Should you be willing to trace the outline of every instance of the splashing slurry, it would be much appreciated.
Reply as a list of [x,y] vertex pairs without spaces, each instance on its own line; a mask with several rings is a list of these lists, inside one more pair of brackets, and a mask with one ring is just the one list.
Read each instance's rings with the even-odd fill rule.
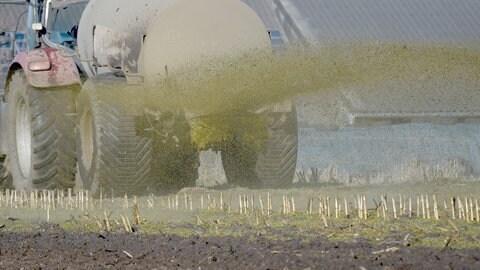
[[222,114],[214,120],[221,121],[223,126],[230,121],[229,116],[237,112],[254,111],[263,106],[302,96],[320,95],[320,104],[315,113],[299,113],[301,117],[315,118],[306,120],[313,123],[343,125],[346,120],[337,117],[340,109],[338,96],[346,89],[351,90],[350,96],[363,97],[367,102],[353,105],[364,111],[410,113],[440,111],[453,112],[475,110],[480,102],[480,48],[440,47],[422,45],[408,46],[393,43],[381,44],[362,42],[350,42],[321,45],[296,45],[274,53],[261,51],[245,53],[237,57],[214,58],[206,60],[199,65],[185,66],[161,78],[149,89],[156,98],[147,95],[146,104],[164,108],[184,108],[194,116]]
[[168,106],[187,108],[194,113],[209,114],[235,110],[247,110],[304,94],[320,93],[331,93],[335,94],[335,90],[348,87],[360,87],[364,88],[382,85],[392,87],[392,82],[409,81],[408,85],[417,89],[436,91],[442,82],[451,85],[448,81],[460,83],[473,90],[478,90],[480,83],[480,55],[479,48],[434,47],[420,46],[416,47],[393,44],[346,43],[320,46],[306,45],[290,47],[283,51],[274,53],[258,52],[246,53],[238,57],[205,60],[202,64],[184,68],[159,81],[155,86],[155,90],[162,94],[162,100],[155,101]]
[[[359,124],[356,117],[365,115],[380,119],[405,116],[414,118],[443,117],[453,115],[469,118],[480,117],[480,47],[468,47],[413,45],[390,43],[359,42],[333,43],[320,45],[304,44],[294,45],[275,52],[253,51],[234,56],[219,58],[207,58],[198,64],[189,64],[177,69],[168,68],[168,75],[163,74],[142,86],[133,86],[133,91],[125,91],[130,97],[125,98],[127,110],[133,108],[140,114],[145,109],[153,112],[184,110],[192,129],[191,137],[199,147],[205,149],[232,136],[232,131],[240,128],[245,136],[256,143],[266,135],[264,116],[252,113],[270,105],[288,100],[296,100],[299,126],[305,126],[336,129],[349,124]],[[312,155],[317,157],[305,163],[308,168],[319,164],[317,149],[302,155],[305,147],[299,142],[299,160]],[[402,161],[400,157],[391,154],[388,167]],[[151,122],[144,122],[136,130],[151,130]],[[380,162],[369,153],[363,160],[372,163]],[[353,151],[343,152],[334,147],[342,158]],[[110,90],[108,95],[123,95],[121,91]],[[350,142],[342,148],[351,149]]]

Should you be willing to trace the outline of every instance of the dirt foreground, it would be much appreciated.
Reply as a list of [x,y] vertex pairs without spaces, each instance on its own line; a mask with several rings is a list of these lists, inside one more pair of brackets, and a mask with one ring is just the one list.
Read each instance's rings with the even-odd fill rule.
[[238,237],[203,237],[198,235],[184,236],[169,234],[159,234],[151,235],[139,233],[103,233],[66,231],[57,225],[48,225],[44,224],[35,232],[15,232],[0,230],[0,269],[185,269],[370,269],[374,268],[391,269],[480,269],[480,248],[468,249],[421,247],[413,247],[407,242],[400,239],[375,244],[366,239],[357,238],[352,241],[333,242],[324,237],[314,237],[306,241],[299,237],[286,237],[282,231],[270,231],[269,235],[276,234],[280,240],[273,240],[260,234],[248,234]]

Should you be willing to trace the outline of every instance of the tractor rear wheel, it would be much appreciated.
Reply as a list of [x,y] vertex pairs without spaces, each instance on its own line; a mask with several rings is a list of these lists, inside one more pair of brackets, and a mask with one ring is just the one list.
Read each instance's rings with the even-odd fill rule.
[[282,187],[291,183],[293,179],[295,172],[297,157],[298,140],[296,115],[294,111],[281,113],[273,112],[267,113],[267,137],[259,144],[263,147],[259,151],[255,145],[244,137],[242,133],[234,134],[232,139],[224,142],[222,146],[222,160],[227,179],[229,183],[242,186],[255,187]]
[[73,187],[75,183],[75,148],[73,136],[74,130],[74,123],[73,116],[75,111],[74,102],[74,89],[37,89],[29,85],[22,70],[16,70],[9,81],[7,101],[8,107],[7,135],[8,139],[8,169],[11,173],[14,187],[18,189],[25,189],[30,190],[34,189],[69,188]]

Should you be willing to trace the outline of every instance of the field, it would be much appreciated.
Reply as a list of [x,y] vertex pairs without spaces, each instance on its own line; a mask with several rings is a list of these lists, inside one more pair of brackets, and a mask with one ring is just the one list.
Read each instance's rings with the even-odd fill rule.
[[261,268],[270,269],[359,268],[363,269],[378,268],[478,268],[480,264],[480,236],[478,197],[480,182],[471,181],[408,183],[393,185],[364,185],[346,186],[296,185],[284,190],[253,190],[227,187],[220,189],[191,188],[170,195],[137,197],[118,196],[113,198],[105,191],[101,198],[94,199],[85,191],[41,191],[29,193],[18,191],[4,191],[0,199],[0,268],[129,268],[181,268]]
[[[255,110],[269,104],[291,99],[306,99],[297,102],[300,136],[296,180],[288,189],[265,189],[253,190],[229,186],[215,177],[206,180],[222,185],[212,189],[199,187],[182,190],[174,194],[154,194],[137,198],[101,189],[99,199],[82,189],[25,191],[3,190],[0,195],[0,269],[101,269],[106,268],[146,269],[203,269],[234,269],[399,268],[480,268],[479,181],[472,178],[477,169],[478,126],[464,119],[455,125],[447,120],[440,129],[436,123],[420,124],[416,121],[441,113],[460,112],[472,118],[477,115],[479,77],[478,48],[407,46],[400,44],[362,44],[350,43],[325,46],[298,46],[277,54],[255,52],[243,55],[232,65],[231,59],[215,59],[204,67],[182,70],[157,84],[142,97],[148,100],[132,99],[132,106],[172,108],[189,108],[194,115],[192,137],[198,146],[221,143],[238,123],[229,113],[232,106],[241,112]],[[402,125],[396,122],[366,123],[366,127],[348,127],[355,115],[387,116],[392,112],[411,112]],[[361,101],[360,111],[334,102],[346,98]],[[254,136],[259,129],[253,124],[245,133]],[[358,176],[365,172],[377,172],[365,178]]]
[[[475,5],[467,1],[454,5],[406,2],[398,7],[363,0],[350,5],[310,1],[243,1],[252,6],[269,28],[274,50],[252,49],[248,32],[228,26],[237,19],[225,17],[227,10],[215,10],[226,18],[225,24],[195,25],[196,15],[181,23],[188,31],[176,31],[177,13],[165,7],[172,1],[156,1],[167,9],[154,9],[148,0],[130,10],[149,10],[138,18],[121,7],[109,16],[108,8],[98,6],[103,19],[88,11],[78,28],[66,27],[74,38],[68,42],[78,55],[67,53],[82,65],[82,88],[78,94],[67,86],[41,90],[26,85],[33,73],[25,80],[16,69],[1,96],[1,113],[0,152],[0,269],[315,269],[372,268],[395,269],[480,269],[480,120],[480,48],[475,33]],[[5,79],[11,61],[24,42],[33,45],[12,29],[2,32],[1,82]],[[45,26],[38,34],[39,48],[52,46],[42,35],[48,33],[54,43],[56,30],[71,16],[63,15],[51,23],[44,17]],[[21,31],[21,19],[61,13],[33,12],[34,4],[16,20],[15,31]],[[249,189],[235,186],[282,186],[289,182],[296,162],[296,173],[291,185],[283,189]],[[261,182],[278,161],[280,174]],[[135,196],[123,192],[141,192],[145,190],[165,193]],[[64,71],[52,63],[49,75]],[[66,189],[26,191],[20,189],[40,189],[55,187]],[[149,44],[166,35],[151,51]],[[56,7],[66,9],[68,4],[57,0]],[[157,23],[170,30],[156,32]],[[195,182],[198,187],[178,190]],[[158,20],[148,17],[155,10]],[[262,27],[265,48],[267,35]],[[112,74],[101,74],[109,68]],[[277,46],[282,39],[286,46]],[[120,23],[124,11],[125,23]]]

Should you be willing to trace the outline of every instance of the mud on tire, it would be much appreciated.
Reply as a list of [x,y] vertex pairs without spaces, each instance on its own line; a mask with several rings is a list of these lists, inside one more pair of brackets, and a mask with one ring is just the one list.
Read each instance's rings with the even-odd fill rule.
[[8,152],[8,169],[11,173],[13,180],[13,185],[18,189],[30,189],[71,188],[75,183],[75,145],[73,136],[74,128],[74,86],[62,89],[37,89],[29,85],[22,70],[16,70],[10,79],[8,87]]
[[266,115],[267,121],[268,137],[260,144],[264,146],[260,151],[256,150],[254,145],[245,138],[242,133],[234,134],[233,139],[223,142],[222,147],[222,160],[228,182],[236,185],[252,187],[280,187],[285,186],[291,183],[294,177],[297,158],[298,139],[297,128],[297,123],[295,111],[286,113],[275,113],[271,112]]

